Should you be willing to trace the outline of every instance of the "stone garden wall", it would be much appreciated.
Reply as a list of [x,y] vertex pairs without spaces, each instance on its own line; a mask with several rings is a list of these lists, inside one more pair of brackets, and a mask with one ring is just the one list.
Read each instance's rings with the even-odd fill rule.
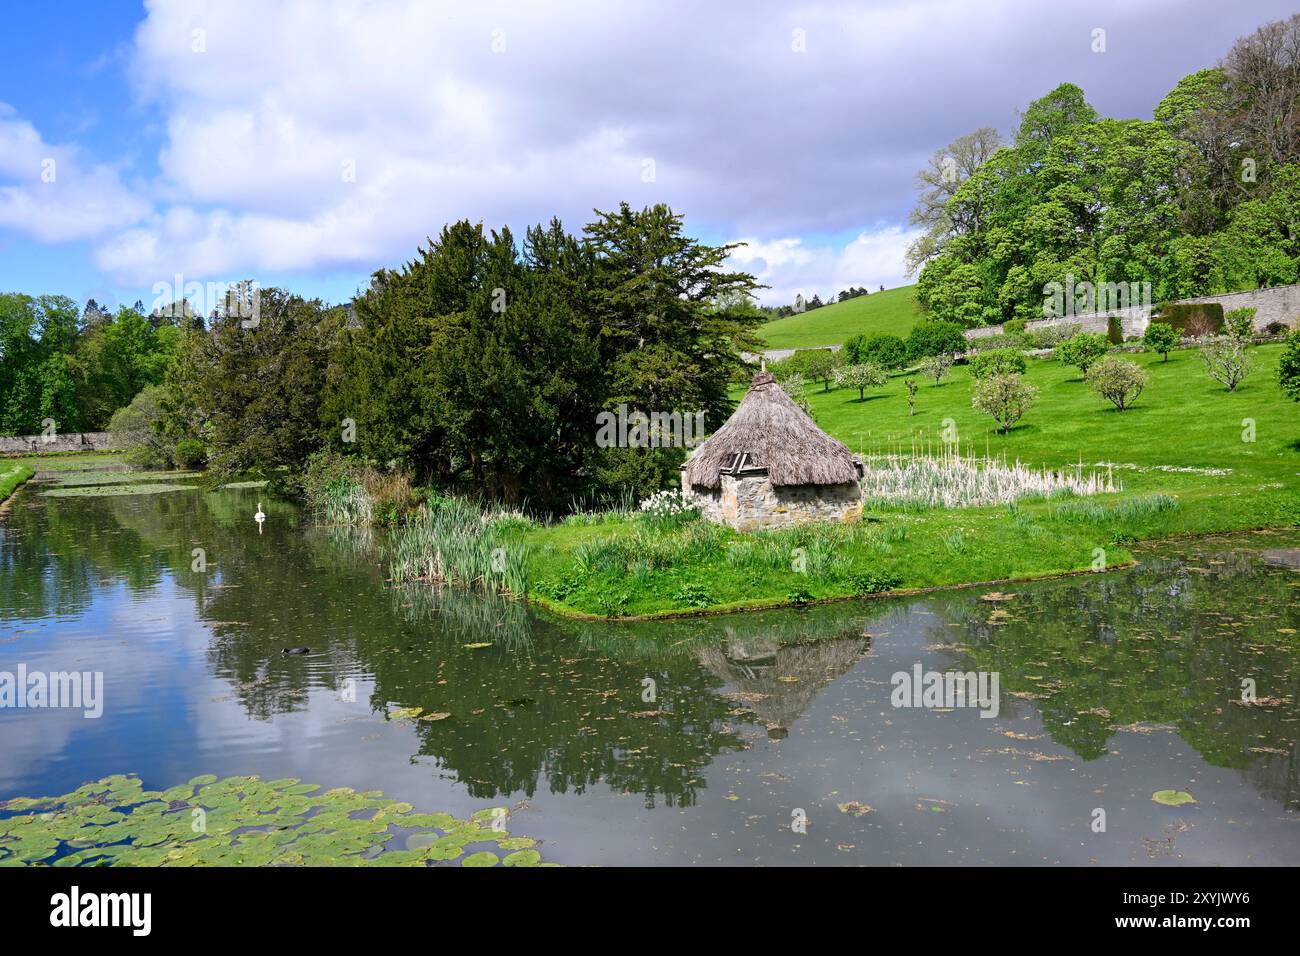
[[[1252,307],[1257,310],[1254,320],[1255,332],[1262,332],[1270,323],[1281,322],[1293,328],[1300,324],[1300,283],[1282,287],[1175,300],[1175,304],[1191,304],[1220,303],[1225,313],[1242,307]],[[1142,335],[1150,318],[1150,308],[1135,307],[1110,313],[1092,313],[1071,317],[1051,318],[1027,322],[1026,329],[1030,330],[1054,324],[1080,324],[1083,331],[1107,333],[1109,314],[1120,315],[1125,336]],[[1002,333],[1002,325],[967,329],[966,338],[971,339]]]
[[98,433],[67,433],[57,434],[48,439],[41,435],[29,436],[0,436],[0,455],[33,454],[59,452],[120,450],[110,433],[100,432]]

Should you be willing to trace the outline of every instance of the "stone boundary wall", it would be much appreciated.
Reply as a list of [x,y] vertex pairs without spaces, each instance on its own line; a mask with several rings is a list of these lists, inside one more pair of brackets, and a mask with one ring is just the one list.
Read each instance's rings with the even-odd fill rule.
[[42,435],[28,436],[0,436],[0,454],[12,455],[63,452],[120,450],[120,446],[109,432],[96,433],[59,433],[47,441]]
[[[1245,307],[1253,307],[1257,310],[1254,322],[1255,332],[1261,332],[1272,322],[1281,322],[1293,328],[1300,324],[1300,283],[1281,287],[1174,300],[1174,304],[1192,304],[1221,303],[1225,312]],[[1080,324],[1083,331],[1105,333],[1108,328],[1108,316],[1112,314],[1120,316],[1125,336],[1143,334],[1150,318],[1150,310],[1141,306],[1109,313],[1090,313],[1072,317],[1058,317],[1031,321],[1026,324],[1027,331],[1057,324]],[[965,333],[968,340],[1001,333],[1004,328],[1000,325],[969,329]]]

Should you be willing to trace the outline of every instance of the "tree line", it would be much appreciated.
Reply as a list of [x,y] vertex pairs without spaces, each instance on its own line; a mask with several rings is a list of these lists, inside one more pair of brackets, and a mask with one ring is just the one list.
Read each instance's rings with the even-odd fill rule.
[[925,230],[908,251],[909,268],[918,275],[918,299],[933,316],[969,327],[1043,316],[1044,287],[1054,282],[1150,283],[1154,302],[1300,282],[1300,28],[1299,13],[1238,40],[1220,64],[1184,77],[1156,108],[1151,121],[1101,118],[1076,85],[1065,83],[1027,107],[1012,141],[1004,145],[994,129],[980,129],[939,150],[917,177],[922,191],[911,221]]
[[420,484],[476,494],[507,504],[559,510],[575,501],[656,490],[672,480],[685,454],[682,448],[601,448],[596,441],[596,414],[623,404],[643,411],[703,412],[707,428],[717,428],[733,409],[728,388],[745,370],[740,352],[760,349],[755,327],[766,319],[750,296],[759,287],[753,275],[724,267],[733,246],[706,246],[685,235],[681,216],[662,204],[637,211],[624,204],[570,235],[559,220],[527,229],[521,243],[508,229],[492,231],[466,220],[447,225],[400,268],[378,270],[350,310],[276,289],[263,289],[255,327],[226,307],[204,326],[185,328],[162,384],[140,396],[133,408],[151,433],[205,444],[215,476],[254,474],[293,479],[318,454],[342,456],[388,471],[404,471]]
[[50,421],[58,432],[97,431],[107,426],[111,415],[147,386],[160,384],[182,333],[182,323],[160,313],[146,317],[142,302],[111,314],[92,299],[79,311],[74,301],[62,295],[0,294],[0,435],[31,435],[43,432]]

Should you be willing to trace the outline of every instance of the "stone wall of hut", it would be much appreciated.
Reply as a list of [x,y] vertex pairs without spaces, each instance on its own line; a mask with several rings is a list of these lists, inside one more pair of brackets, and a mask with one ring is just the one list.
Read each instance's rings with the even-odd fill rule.
[[689,489],[700,499],[702,516],[708,520],[728,525],[740,532],[788,527],[808,521],[856,521],[862,517],[862,493],[858,483],[824,486],[813,485],[774,487],[766,475],[738,477],[723,474],[721,488],[711,491],[700,488]]

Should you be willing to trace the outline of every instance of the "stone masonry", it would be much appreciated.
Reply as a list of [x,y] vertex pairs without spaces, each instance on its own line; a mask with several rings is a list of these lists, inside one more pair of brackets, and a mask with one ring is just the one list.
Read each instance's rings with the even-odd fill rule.
[[717,523],[722,523],[740,531],[782,528],[813,520],[851,522],[861,518],[863,508],[861,489],[857,483],[822,486],[804,486],[774,487],[766,475],[736,476],[722,474],[720,489],[710,492],[703,489],[683,489],[696,495],[702,505],[702,516]]
[[[1254,320],[1255,332],[1261,332],[1272,322],[1281,322],[1295,329],[1300,322],[1300,284],[1280,287],[1175,300],[1175,304],[1193,304],[1220,303],[1226,313],[1239,308],[1252,307],[1257,310]],[[1124,336],[1137,336],[1144,332],[1150,318],[1150,309],[1136,307],[1107,313],[1101,312],[1031,321],[1025,326],[1029,330],[1055,324],[1080,324],[1083,331],[1106,333],[1108,326],[1108,314],[1120,316]],[[967,330],[966,335],[969,340],[1000,333],[1004,330],[1000,324]]]
[[48,439],[41,435],[27,436],[0,436],[0,455],[9,454],[15,455],[60,452],[117,450],[118,446],[110,433],[65,433],[57,434]]

